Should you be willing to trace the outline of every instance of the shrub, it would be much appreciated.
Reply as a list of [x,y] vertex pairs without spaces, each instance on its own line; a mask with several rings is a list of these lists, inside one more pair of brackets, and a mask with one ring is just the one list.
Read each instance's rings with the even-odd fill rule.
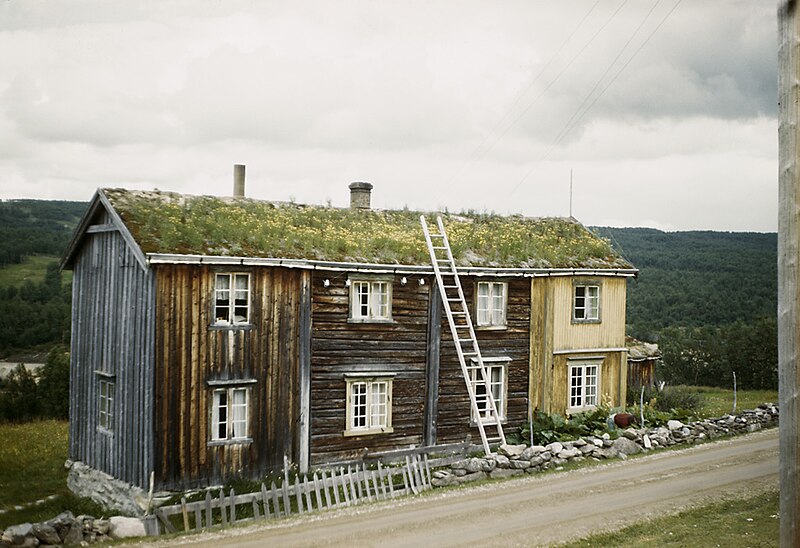
[[542,445],[561,440],[567,441],[576,439],[582,436],[593,435],[601,435],[608,431],[608,418],[610,414],[610,408],[603,406],[599,406],[595,410],[577,414],[567,418],[555,413],[549,414],[536,409],[533,418],[532,423],[524,425],[519,434],[523,442],[529,442],[531,438],[531,429],[533,432],[533,443]]

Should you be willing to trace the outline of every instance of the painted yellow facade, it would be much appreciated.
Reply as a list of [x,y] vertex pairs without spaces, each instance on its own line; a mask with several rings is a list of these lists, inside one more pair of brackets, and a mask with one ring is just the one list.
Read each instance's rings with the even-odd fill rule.
[[[627,360],[625,345],[626,278],[601,276],[565,276],[561,277],[533,278],[531,284],[531,328],[530,399],[534,408],[547,412],[567,413],[569,407],[570,365],[591,362],[599,365],[598,402],[613,406],[624,405],[626,392]],[[582,322],[573,320],[574,292],[575,284],[588,284],[600,286],[600,321]]]

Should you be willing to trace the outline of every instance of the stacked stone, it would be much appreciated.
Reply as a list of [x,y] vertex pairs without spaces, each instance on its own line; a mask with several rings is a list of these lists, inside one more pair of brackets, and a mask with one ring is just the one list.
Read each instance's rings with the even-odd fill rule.
[[778,419],[778,409],[774,404],[762,404],[758,409],[744,411],[738,415],[731,415],[684,424],[676,420],[670,420],[665,427],[635,429],[631,427],[622,431],[618,437],[612,440],[610,434],[606,433],[601,436],[587,436],[574,441],[554,442],[544,446],[504,445],[499,447],[496,455],[489,457],[475,457],[463,459],[452,464],[449,470],[438,470],[433,473],[432,484],[436,487],[456,485],[487,478],[496,479],[536,473],[559,467],[569,462],[579,462],[589,459],[597,461],[615,458],[625,458],[629,455],[679,444],[693,444],[720,437],[753,432],[765,427],[776,426]]
[[141,521],[137,518],[115,517],[108,519],[96,519],[92,516],[84,515],[75,516],[70,512],[65,512],[50,520],[35,524],[25,523],[12,526],[5,530],[0,538],[0,548],[15,547],[35,548],[39,546],[85,546],[93,543],[144,535],[144,528]]

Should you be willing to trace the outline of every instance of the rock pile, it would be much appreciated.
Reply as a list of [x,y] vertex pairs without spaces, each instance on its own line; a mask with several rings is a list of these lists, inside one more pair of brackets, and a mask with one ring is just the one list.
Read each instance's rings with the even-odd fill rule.
[[762,404],[758,409],[745,411],[737,415],[731,415],[684,424],[676,420],[669,420],[666,426],[639,429],[629,428],[622,430],[616,440],[608,433],[598,436],[588,436],[574,441],[554,442],[544,446],[504,445],[499,448],[496,455],[489,457],[474,457],[460,460],[452,464],[449,470],[438,470],[433,473],[432,484],[436,487],[455,485],[485,478],[502,478],[534,473],[558,467],[569,462],[578,462],[588,459],[599,460],[615,458],[625,458],[629,455],[679,444],[693,444],[720,437],[752,432],[777,424],[778,410],[774,404]]
[[115,516],[109,519],[96,519],[92,516],[82,515],[76,517],[70,512],[65,512],[45,522],[31,524],[27,523],[12,526],[6,529],[0,538],[0,547],[19,547],[34,548],[40,546],[85,546],[92,543],[108,541],[114,539],[145,535],[144,527],[140,519]]

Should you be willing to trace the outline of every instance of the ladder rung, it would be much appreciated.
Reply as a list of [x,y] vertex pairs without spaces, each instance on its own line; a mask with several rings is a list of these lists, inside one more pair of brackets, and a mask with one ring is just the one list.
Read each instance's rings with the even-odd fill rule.
[[444,289],[455,289],[459,288],[459,285],[443,285]]
[[458,339],[458,341],[459,343],[474,342],[475,339],[471,338],[466,338],[468,339]]
[[476,352],[462,352],[462,355],[465,356],[476,356],[479,354]]
[[437,250],[446,250],[449,249],[445,246],[432,246],[432,249]]

